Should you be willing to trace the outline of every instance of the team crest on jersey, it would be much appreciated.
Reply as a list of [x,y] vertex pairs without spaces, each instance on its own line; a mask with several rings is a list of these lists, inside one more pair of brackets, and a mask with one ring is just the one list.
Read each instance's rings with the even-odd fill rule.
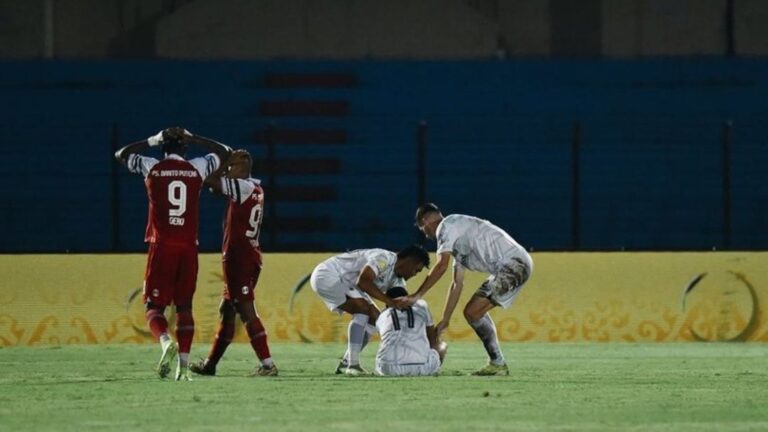
[[249,287],[247,286],[243,286],[242,289],[242,293],[243,295],[247,295],[249,292]]
[[385,270],[384,269],[387,267],[387,261],[384,259],[382,259],[377,262],[377,265],[380,272]]

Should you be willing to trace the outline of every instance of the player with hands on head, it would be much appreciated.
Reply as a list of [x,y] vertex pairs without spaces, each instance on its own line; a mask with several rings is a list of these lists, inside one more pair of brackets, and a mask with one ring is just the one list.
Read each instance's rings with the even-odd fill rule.
[[[175,380],[189,380],[188,359],[194,333],[194,321],[192,313],[192,301],[196,286],[198,267],[198,248],[199,198],[204,180],[218,169],[231,152],[230,148],[213,140],[195,135],[180,127],[172,127],[146,139],[129,144],[116,151],[115,158],[132,172],[143,176],[149,202],[145,241],[149,245],[143,292],[148,327],[161,346],[161,357],[155,370],[162,379],[170,374],[171,362],[178,356]],[[167,321],[163,311],[172,304],[176,307],[176,337],[179,345],[169,335]],[[188,160],[184,158],[189,144],[195,144],[210,152],[204,156]],[[153,147],[160,147],[164,157],[160,160],[139,154]]]
[[229,198],[224,223],[224,232],[222,246],[222,264],[225,284],[221,302],[219,307],[220,321],[217,333],[207,358],[191,365],[191,371],[203,375],[215,375],[217,365],[234,337],[236,316],[240,317],[256,355],[260,362],[253,375],[258,376],[278,376],[278,370],[272,359],[267,342],[267,333],[254,305],[254,290],[262,270],[262,256],[259,237],[264,207],[264,193],[259,180],[251,177],[252,165],[252,156],[245,150],[236,150],[232,154],[227,164],[207,179],[205,183],[215,193]]
[[404,286],[406,281],[429,265],[429,254],[419,246],[409,246],[396,253],[382,249],[360,249],[334,256],[317,265],[311,274],[310,283],[313,290],[323,301],[330,311],[340,314],[347,313],[352,316],[348,329],[348,348],[336,370],[337,374],[357,375],[368,374],[360,365],[359,357],[360,353],[376,330],[375,324],[380,312],[372,299],[378,300],[388,306],[394,306],[394,300],[384,294],[394,286]]
[[491,274],[474,294],[464,308],[464,317],[482,342],[489,356],[489,363],[473,374],[478,375],[508,375],[509,371],[498,341],[496,327],[488,312],[497,306],[506,309],[513,303],[533,271],[533,261],[527,251],[502,229],[485,220],[470,216],[457,214],[443,216],[439,208],[434,203],[427,203],[417,209],[415,217],[416,226],[429,238],[437,241],[437,261],[415,294],[394,300],[399,308],[411,306],[423,297],[446,272],[452,255],[454,259],[453,278],[447,297],[442,319],[436,327],[442,333],[448,326],[463,289],[465,269]]

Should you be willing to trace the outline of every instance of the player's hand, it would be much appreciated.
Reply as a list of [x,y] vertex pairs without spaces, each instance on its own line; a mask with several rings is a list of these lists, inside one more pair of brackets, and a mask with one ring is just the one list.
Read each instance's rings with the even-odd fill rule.
[[186,129],[179,127],[171,127],[163,130],[162,134],[164,141],[181,141],[190,134]]
[[444,332],[448,327],[449,325],[449,321],[443,320],[436,325],[436,328],[438,336]]
[[410,307],[418,301],[418,298],[417,298],[413,296],[405,296],[403,297],[399,297],[394,299],[395,307],[399,309],[404,309]]

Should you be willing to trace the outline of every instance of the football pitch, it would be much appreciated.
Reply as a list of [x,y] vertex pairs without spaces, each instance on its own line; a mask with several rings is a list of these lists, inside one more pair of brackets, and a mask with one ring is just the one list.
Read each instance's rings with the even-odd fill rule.
[[[442,376],[414,378],[349,377],[332,374],[344,346],[337,344],[273,344],[272,351],[281,372],[278,378],[248,378],[255,361],[249,345],[233,344],[220,365],[217,377],[198,377],[192,382],[161,381],[151,372],[160,349],[153,345],[109,345],[0,348],[0,431],[103,431],[124,430],[205,431],[238,430],[286,431],[461,431],[538,430],[596,431],[605,430],[700,431],[768,430],[768,346],[763,344],[692,343],[646,344],[503,344],[512,371],[509,377],[476,377],[467,375],[486,361],[480,343],[451,343]],[[375,344],[364,352],[362,366],[372,368]],[[192,355],[204,353],[208,346],[195,345]]]

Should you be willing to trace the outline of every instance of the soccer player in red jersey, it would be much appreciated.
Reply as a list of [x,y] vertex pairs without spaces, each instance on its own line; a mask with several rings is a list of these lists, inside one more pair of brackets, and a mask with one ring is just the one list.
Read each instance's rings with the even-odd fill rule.
[[259,180],[251,178],[252,158],[246,150],[233,151],[227,166],[208,178],[205,183],[216,193],[226,196],[229,200],[225,218],[222,252],[223,271],[225,279],[225,285],[219,310],[221,319],[218,331],[207,358],[190,366],[193,372],[203,375],[215,375],[217,365],[234,336],[236,314],[239,316],[245,327],[252,346],[261,364],[253,374],[257,376],[275,376],[279,373],[272,359],[267,342],[267,334],[254,306],[254,289],[261,271],[262,263],[259,234],[263,213],[264,193]]
[[[145,240],[149,247],[143,290],[147,323],[153,335],[161,344],[162,354],[156,370],[162,379],[170,373],[171,363],[178,353],[176,380],[189,380],[188,358],[194,333],[194,322],[192,314],[192,301],[196,286],[198,267],[197,245],[199,196],[204,180],[218,169],[222,162],[228,158],[231,151],[229,147],[212,140],[192,134],[181,128],[169,128],[148,139],[126,145],[115,153],[115,157],[133,173],[140,174],[144,177],[149,203]],[[165,308],[172,304],[176,307],[176,335],[178,346],[168,333],[168,324],[164,314]],[[205,156],[188,160],[183,159],[189,144],[197,144],[211,152]],[[138,154],[155,146],[160,146],[165,157],[161,160]]]

